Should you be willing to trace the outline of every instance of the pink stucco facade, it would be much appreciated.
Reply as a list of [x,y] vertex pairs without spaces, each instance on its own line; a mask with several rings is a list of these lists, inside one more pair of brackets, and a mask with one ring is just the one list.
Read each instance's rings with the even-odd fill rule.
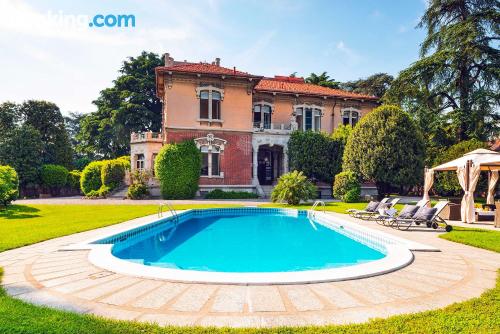
[[212,63],[198,63],[176,62],[166,53],[164,66],[157,68],[157,95],[163,102],[163,121],[162,132],[153,139],[134,140],[134,133],[131,140],[132,168],[152,168],[153,161],[137,162],[138,157],[151,161],[164,143],[194,139],[204,157],[200,187],[201,192],[217,188],[249,190],[264,194],[266,186],[272,186],[279,176],[288,171],[287,142],[292,131],[310,130],[331,133],[341,124],[354,124],[379,104],[375,97],[363,95],[307,84],[300,78],[279,77],[267,78],[220,66],[220,59]]

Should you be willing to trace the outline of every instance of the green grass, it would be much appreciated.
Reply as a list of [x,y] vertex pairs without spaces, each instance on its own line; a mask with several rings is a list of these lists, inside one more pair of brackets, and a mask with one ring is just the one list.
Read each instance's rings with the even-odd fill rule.
[[[158,205],[41,205],[13,205],[0,212],[0,252],[7,250],[66,235],[111,225],[147,215],[157,213]],[[234,207],[234,205],[195,204],[197,205],[175,205],[174,209],[179,210],[192,208],[229,207]]]
[[495,288],[488,291],[481,296],[464,302],[451,305],[443,309],[381,319],[372,320],[366,323],[357,325],[309,327],[257,329],[204,328],[198,327],[161,327],[156,325],[134,322],[110,320],[88,315],[81,315],[32,305],[10,297],[6,294],[4,290],[0,288],[0,333],[56,333],[60,334],[83,333],[166,333],[170,334],[183,333],[234,333],[239,334],[268,333],[272,334],[287,333],[419,333],[497,333],[500,326],[500,274]]
[[[364,209],[368,203],[364,202],[351,203],[337,202],[326,202],[325,205],[325,211],[340,213],[345,213],[349,209]],[[286,204],[273,203],[261,204],[260,207],[266,207],[289,208],[294,208],[304,210],[309,210],[314,203],[306,203],[295,206],[290,206]],[[397,204],[396,209],[400,210],[405,205]],[[322,207],[318,207],[318,210],[322,210]]]
[[[500,271],[496,287],[484,293],[481,297],[451,305],[443,309],[374,320],[357,325],[259,329],[223,329],[192,327],[161,327],[156,325],[133,322],[111,320],[93,316],[64,312],[45,307],[35,306],[10,297],[0,287],[0,333],[93,333],[167,333],[172,334],[189,332],[194,333],[253,333],[382,333],[499,333],[500,323]],[[99,205],[84,206],[68,205],[32,205],[28,206],[14,206],[7,212],[0,212],[0,249],[12,248],[76,232],[114,224],[121,221],[156,212],[157,206]],[[499,252],[498,236],[475,229],[458,230],[442,235],[446,238],[457,232],[455,241],[470,244],[474,243],[488,249]],[[348,208],[363,208],[367,203],[346,204],[342,203],[330,203],[327,207],[328,211],[343,212]],[[213,205],[192,205],[188,206],[177,206],[176,209],[200,207],[213,207]],[[298,208],[310,208],[309,204]]]
[[475,228],[470,228],[460,227],[454,226],[452,231],[448,233],[440,235],[439,237],[447,240],[464,244],[480,248],[491,250],[496,252],[500,252],[500,231],[488,230],[481,229]]

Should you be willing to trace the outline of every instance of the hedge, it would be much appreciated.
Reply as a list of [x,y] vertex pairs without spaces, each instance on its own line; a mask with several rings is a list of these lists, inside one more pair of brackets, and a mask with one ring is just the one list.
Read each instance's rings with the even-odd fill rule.
[[343,145],[341,141],[330,137],[323,133],[308,131],[294,131],[291,135],[288,144],[288,150],[290,165],[290,170],[297,170],[301,171],[310,178],[332,184],[334,175],[341,171],[342,155],[342,151]]
[[58,188],[59,189],[67,185],[69,171],[63,166],[59,165],[50,164],[42,165],[41,171],[41,175],[42,185],[52,189]]
[[112,191],[118,188],[122,183],[125,177],[126,161],[118,159],[114,160],[104,161],[101,169],[101,184],[107,186],[111,192]]
[[7,206],[9,204],[18,197],[19,193],[19,179],[17,173],[14,168],[7,165],[0,166],[0,202],[3,206]]
[[67,185],[72,189],[80,189],[80,180],[82,172],[81,172],[78,170],[73,170],[69,172],[67,181]]
[[200,176],[201,164],[201,155],[193,140],[178,143],[166,144],[161,150],[158,155],[155,162],[155,169],[156,175],[160,182],[160,186],[162,197],[166,199],[189,199],[194,198],[198,189],[198,184]]
[[251,192],[241,191],[224,191],[220,189],[216,189],[211,191],[205,195],[205,199],[255,199],[260,197],[256,194]]
[[80,186],[81,189],[84,194],[88,196],[91,191],[97,191],[101,188],[102,184],[101,177],[101,171],[103,164],[104,166],[104,161],[95,161],[88,164],[81,173]]

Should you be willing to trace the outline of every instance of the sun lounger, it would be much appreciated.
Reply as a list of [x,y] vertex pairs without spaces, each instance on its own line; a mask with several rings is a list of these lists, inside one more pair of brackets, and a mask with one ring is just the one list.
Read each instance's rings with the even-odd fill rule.
[[436,230],[439,226],[443,226],[446,231],[448,232],[452,230],[452,226],[447,224],[445,220],[438,216],[447,205],[448,205],[449,201],[440,201],[432,208],[422,207],[410,218],[395,218],[391,226],[395,227],[401,230],[408,230],[411,226],[424,224],[428,227],[431,227]]
[[378,207],[381,203],[386,203],[389,199],[390,198],[385,198],[381,200],[383,201],[378,202],[376,201],[370,201],[366,207],[364,207],[366,208],[361,210],[357,209],[348,209],[347,212],[350,215],[354,217],[355,214],[359,213],[363,213],[376,212]]
[[393,198],[392,200],[389,200],[385,202],[381,202],[377,207],[375,211],[363,212],[357,212],[352,215],[353,217],[366,220],[371,220],[375,219],[381,215],[385,214],[386,210],[393,208],[397,203],[401,199],[397,198]]
[[407,219],[412,218],[415,213],[422,207],[424,207],[430,202],[427,200],[423,200],[418,201],[415,205],[406,204],[401,211],[402,212],[397,213],[397,210],[395,213],[391,214],[390,210],[386,210],[386,214],[382,214],[375,218],[378,224],[386,226],[392,226],[396,219]]

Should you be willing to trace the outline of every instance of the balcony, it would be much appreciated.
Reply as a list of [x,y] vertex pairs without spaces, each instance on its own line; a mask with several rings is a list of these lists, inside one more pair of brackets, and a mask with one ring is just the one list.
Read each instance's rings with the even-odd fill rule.
[[130,142],[133,143],[156,142],[161,143],[163,142],[162,134],[161,133],[151,132],[132,132]]
[[257,122],[253,122],[253,132],[258,133],[265,133],[286,134],[290,134],[293,130],[292,124],[278,123]]

